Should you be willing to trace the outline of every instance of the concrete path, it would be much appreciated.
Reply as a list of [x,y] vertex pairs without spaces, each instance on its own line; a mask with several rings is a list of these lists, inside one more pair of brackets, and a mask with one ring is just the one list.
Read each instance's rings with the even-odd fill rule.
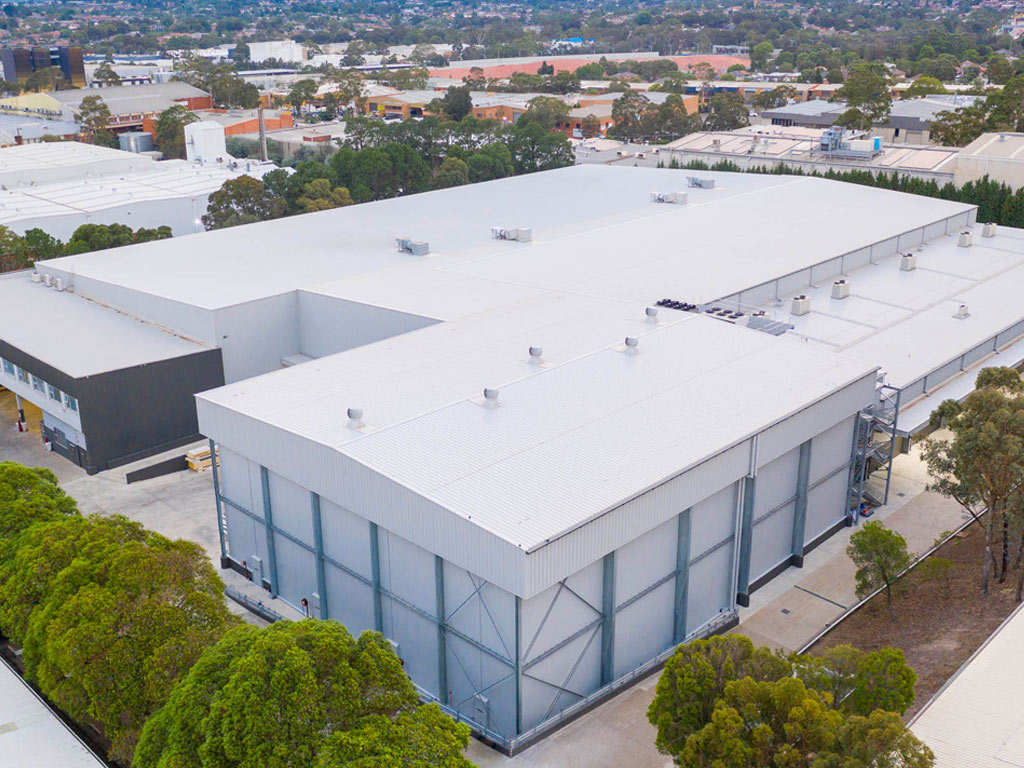
[[[220,560],[211,472],[181,472],[127,486],[124,468],[90,476],[58,456],[43,450],[38,432],[19,433],[11,426],[15,423],[13,394],[0,390],[0,458],[52,468],[67,491],[76,498],[82,513],[122,514],[172,538],[187,538],[202,545],[217,566]],[[656,674],[630,687],[511,759],[474,740],[466,754],[482,768],[563,768],[567,766],[653,768],[672,766],[672,761],[654,749],[655,730],[645,718],[658,678]],[[752,595],[750,607],[740,609],[740,624],[734,631],[748,636],[758,645],[798,650],[856,602],[853,565],[844,551],[855,528],[843,529],[806,556],[803,569],[790,568]],[[916,450],[895,460],[889,504],[872,516],[904,534],[911,552],[924,553],[941,533],[957,528],[965,519],[957,504],[925,490],[928,476]],[[293,609],[232,571],[219,571],[225,583],[262,602],[287,618],[302,618]],[[38,423],[38,410],[29,409],[30,426]],[[252,615],[231,603],[238,615]]]

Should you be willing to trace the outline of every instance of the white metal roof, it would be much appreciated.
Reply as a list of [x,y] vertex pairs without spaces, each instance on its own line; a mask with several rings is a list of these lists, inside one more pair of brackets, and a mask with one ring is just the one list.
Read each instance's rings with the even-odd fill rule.
[[[661,323],[648,322],[642,306],[565,294],[549,295],[437,325],[198,395],[201,428],[229,446],[239,433],[224,426],[253,419],[336,451],[526,552],[532,550],[676,474],[698,464],[818,400],[872,374],[873,366],[699,315],[666,311]],[[363,408],[364,426],[352,429],[346,413],[349,407]],[[499,388],[496,406],[481,397],[485,386]],[[543,347],[541,363],[530,363],[529,346]],[[640,339],[635,354],[622,344],[627,334]]]
[[[664,295],[700,302],[717,298],[971,209],[962,204],[811,178],[687,172],[661,169],[582,166],[433,192],[57,260],[49,267],[210,310],[378,271],[382,276],[374,290],[384,305],[407,312],[384,270],[418,263],[439,274],[480,279],[543,290],[563,290],[586,295],[647,303]],[[532,244],[492,241],[490,227],[532,227]],[[430,242],[431,255],[425,258],[396,253],[396,235]],[[650,191],[689,191],[688,205],[661,205],[649,202]],[[714,190],[687,189],[687,175],[716,179]],[[363,295],[347,296],[344,282],[331,288],[330,293],[365,301]],[[453,301],[464,294],[452,290]],[[374,280],[359,281],[364,288]]]
[[74,179],[79,180],[89,177],[138,171],[154,167],[157,163],[148,156],[77,142],[41,142],[10,147],[0,148],[0,187],[8,189],[23,186],[33,187],[43,183]]
[[[981,237],[980,227],[973,227],[973,246],[958,248],[956,233],[939,237],[913,249],[918,261],[914,271],[901,271],[898,253],[845,274],[850,286],[850,297],[839,301],[831,298],[832,276],[813,287],[795,291],[811,298],[811,313],[798,317],[789,316],[791,294],[783,295],[783,307],[776,309],[774,301],[764,306],[794,325],[792,334],[856,358],[880,365],[890,384],[902,388],[1020,321],[1024,315],[1020,295],[1024,280],[1024,231],[1000,226],[994,238]],[[969,317],[961,319],[955,316],[960,305],[968,304]]]
[[1024,643],[1024,613],[1018,608],[917,716],[911,724],[911,730],[931,748],[936,757],[935,768],[997,768],[1024,767],[1024,666],[1020,662],[1020,653]]
[[18,272],[0,276],[0,323],[4,341],[75,378],[87,376],[199,352],[209,348],[85,298],[30,281],[28,272]]
[[13,768],[104,768],[104,764],[59,718],[6,663],[0,660],[0,763]]

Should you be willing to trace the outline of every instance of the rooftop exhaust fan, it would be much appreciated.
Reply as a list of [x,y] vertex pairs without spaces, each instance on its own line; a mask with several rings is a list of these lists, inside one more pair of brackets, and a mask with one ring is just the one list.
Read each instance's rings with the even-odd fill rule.
[[988,222],[983,225],[982,236],[986,238],[994,237],[997,233],[997,224],[994,222]]
[[958,239],[958,247],[970,247],[973,243],[973,236],[971,230],[965,230],[960,233]]
[[913,253],[902,253],[900,259],[900,271],[911,271],[916,270],[917,254]]
[[840,279],[833,282],[831,294],[831,298],[841,300],[847,298],[850,294],[850,285],[848,281],[844,279]]
[[968,305],[962,303],[958,308],[954,317],[957,319],[967,319],[970,315],[968,309]]

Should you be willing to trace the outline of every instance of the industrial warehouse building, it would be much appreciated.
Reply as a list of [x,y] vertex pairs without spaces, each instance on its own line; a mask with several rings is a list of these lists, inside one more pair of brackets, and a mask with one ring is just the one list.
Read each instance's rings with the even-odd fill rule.
[[[38,272],[66,288],[59,293],[18,274],[7,281],[22,302],[43,291],[56,318],[78,301],[106,314],[100,347],[132,327],[189,344],[169,360],[217,354],[225,385],[197,395],[198,431],[216,443],[221,463],[215,476],[224,564],[240,571],[302,611],[387,635],[419,688],[506,750],[513,750],[659,664],[678,642],[729,627],[751,593],[847,522],[866,489],[884,500],[885,465],[899,437],[919,433],[939,399],[966,394],[981,367],[1024,362],[1024,231],[978,225],[972,206],[810,178],[703,173],[581,166],[37,264]],[[46,357],[54,339],[8,336],[6,320],[0,326],[9,346],[59,370],[64,362]]]

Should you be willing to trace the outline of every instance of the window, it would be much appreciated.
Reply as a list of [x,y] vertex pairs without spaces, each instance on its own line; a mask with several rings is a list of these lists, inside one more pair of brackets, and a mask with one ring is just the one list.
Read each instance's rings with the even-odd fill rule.
[[77,399],[74,397],[66,393],[63,393],[63,400],[65,408],[69,410],[77,412],[78,408]]
[[62,394],[60,390],[53,386],[52,384],[48,384],[48,392],[50,399],[55,400],[53,401],[61,402],[62,398]]
[[17,378],[23,383],[27,385],[30,383],[29,378],[29,373],[24,369],[18,366],[17,371]]
[[16,376],[16,372],[15,367],[13,363],[3,358],[2,363],[3,372],[11,376]]
[[33,389],[40,392],[46,392],[46,385],[44,381],[40,378],[34,375],[31,376]]

